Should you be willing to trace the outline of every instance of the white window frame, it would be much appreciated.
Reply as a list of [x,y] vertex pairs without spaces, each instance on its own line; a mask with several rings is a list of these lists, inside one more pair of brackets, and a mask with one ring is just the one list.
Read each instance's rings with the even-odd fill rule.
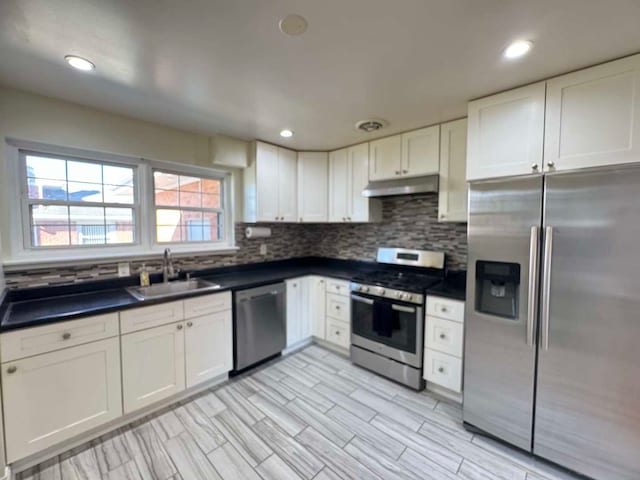
[[[161,161],[74,148],[57,146],[36,142],[13,139],[6,139],[5,171],[7,175],[4,192],[0,192],[3,203],[7,206],[0,218],[2,222],[2,251],[5,270],[27,266],[43,267],[68,264],[86,264],[106,261],[143,259],[147,257],[156,257],[169,247],[176,255],[211,254],[225,254],[237,251],[235,244],[233,174],[229,171],[175,162]],[[134,191],[137,196],[134,205],[118,204],[119,208],[131,206],[134,210],[135,235],[134,244],[93,245],[78,245],[55,247],[32,247],[27,197],[26,166],[22,152],[54,157],[75,158],[79,160],[134,167]],[[224,239],[210,242],[156,243],[153,169],[181,174],[221,179],[223,232]],[[14,199],[19,199],[18,206]]]

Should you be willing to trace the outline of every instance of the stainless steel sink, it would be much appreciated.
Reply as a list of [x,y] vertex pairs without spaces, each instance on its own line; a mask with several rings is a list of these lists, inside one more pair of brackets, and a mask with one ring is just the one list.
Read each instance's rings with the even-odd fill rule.
[[169,297],[191,292],[199,292],[219,289],[222,286],[200,279],[190,279],[188,280],[174,281],[163,283],[158,283],[148,286],[128,287],[126,290],[132,295],[139,300],[144,300],[155,299],[165,297]]

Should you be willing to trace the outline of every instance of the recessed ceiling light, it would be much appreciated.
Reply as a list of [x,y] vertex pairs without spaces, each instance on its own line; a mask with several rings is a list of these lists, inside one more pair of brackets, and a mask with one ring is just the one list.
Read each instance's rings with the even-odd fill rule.
[[355,128],[361,130],[367,133],[375,132],[383,128],[387,125],[387,121],[380,119],[368,119],[359,121],[355,124]]
[[78,70],[84,71],[86,72],[91,71],[95,69],[95,65],[87,59],[78,56],[72,55],[66,55],[65,58],[66,62],[72,67]]
[[300,35],[306,32],[308,24],[305,18],[299,15],[295,14],[290,14],[280,20],[279,25],[280,30],[284,33],[291,36],[295,36]]
[[294,132],[292,130],[288,129],[284,129],[280,132],[280,136],[285,138],[289,138],[292,137]]
[[511,43],[504,51],[504,57],[508,59],[513,59],[521,57],[529,52],[533,45],[532,41],[524,40],[518,40]]

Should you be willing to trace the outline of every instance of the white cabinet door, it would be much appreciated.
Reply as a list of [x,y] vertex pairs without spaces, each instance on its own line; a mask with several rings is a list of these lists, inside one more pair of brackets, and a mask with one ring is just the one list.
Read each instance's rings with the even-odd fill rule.
[[298,214],[300,222],[326,222],[328,219],[328,206],[329,202],[328,187],[329,165],[328,156],[326,152],[300,152],[298,155]]
[[185,386],[184,324],[180,322],[131,333],[121,337],[123,382],[124,412],[128,413],[183,391]]
[[287,340],[286,345],[289,347],[299,342],[303,339],[303,328],[304,320],[302,315],[303,293],[302,278],[297,278],[286,281],[286,310]]
[[279,220],[278,200],[279,170],[278,147],[260,142],[256,142],[255,175],[255,182],[257,209],[257,221],[270,222]]
[[347,148],[330,152],[329,157],[329,222],[345,222],[349,214],[351,198],[350,193],[349,161]]
[[325,278],[317,276],[312,276],[308,278],[308,291],[309,299],[307,303],[308,316],[310,320],[311,335],[324,340],[326,337],[326,315],[325,311],[326,305],[326,282]]
[[597,66],[552,79],[547,82],[547,97],[545,135],[545,166],[547,171],[563,170],[638,162],[640,158],[640,54]]
[[226,310],[187,320],[185,326],[186,384],[187,388],[194,386],[230,371],[233,367],[232,342],[232,310]]
[[2,384],[5,418],[7,462],[13,462],[108,422],[122,415],[119,338],[111,338],[2,364]]
[[402,135],[402,154],[401,175],[405,177],[412,177],[433,174],[438,174],[440,158],[439,159],[440,141],[440,125],[433,126],[409,132]]
[[297,222],[297,152],[279,147],[278,150],[278,208],[280,221],[293,222]]
[[470,102],[468,106],[468,124],[467,181],[489,178],[510,176],[542,172],[545,96],[545,82],[538,83]]
[[383,180],[396,178],[401,175],[401,165],[402,161],[401,156],[402,140],[400,135],[396,135],[369,142],[370,153],[369,174],[369,180]]
[[357,145],[348,148],[349,168],[349,202],[347,220],[351,222],[367,222],[371,220],[371,205],[377,206],[378,200],[373,200],[362,196],[362,192],[367,186],[369,179],[369,145],[365,143]]
[[440,145],[439,197],[438,210],[438,220],[442,222],[467,222],[468,189],[466,178],[466,170],[467,122],[466,118],[455,121],[446,123],[441,125]]

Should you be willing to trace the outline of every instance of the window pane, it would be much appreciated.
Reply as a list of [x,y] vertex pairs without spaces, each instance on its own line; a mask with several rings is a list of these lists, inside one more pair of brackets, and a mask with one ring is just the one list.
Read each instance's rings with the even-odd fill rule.
[[66,164],[65,160],[30,155],[26,155],[26,159],[27,177],[35,177],[45,179],[49,179],[66,180]]
[[204,235],[207,240],[216,241],[222,239],[222,222],[221,220],[222,216],[218,213],[212,212],[205,212],[203,216],[203,228],[205,231]]
[[104,211],[104,207],[77,207],[69,206],[70,216],[70,233],[72,245],[81,245],[106,244],[106,235]]
[[34,178],[27,178],[28,194],[31,199],[65,200],[67,200],[66,182],[61,180],[57,180]]
[[205,208],[220,208],[220,196],[216,195],[202,194],[202,207]]
[[176,190],[164,190],[156,189],[155,194],[155,204],[165,206],[179,206],[179,192]]
[[115,185],[110,185],[104,184],[104,201],[107,203],[111,203],[134,204],[134,190],[133,186]]
[[95,183],[91,183],[69,182],[67,187],[68,199],[70,201],[76,202],[81,201],[103,203],[102,186],[103,185]]
[[201,208],[201,198],[200,193],[187,192],[180,190],[180,207],[188,207]]
[[119,167],[107,165],[103,165],[103,181],[105,184],[126,186],[133,186],[133,168],[129,167]]
[[67,161],[67,169],[68,181],[73,182],[81,182],[102,183],[102,164],[74,161]]
[[69,233],[69,220],[68,207],[64,206],[38,205],[32,205],[30,214],[31,220],[31,245],[35,247],[58,246],[64,246],[69,245],[70,240]]
[[212,179],[202,179],[202,192],[208,194],[219,195],[221,192],[221,181]]
[[168,190],[177,190],[179,185],[178,179],[178,175],[177,175],[156,171],[154,173],[154,184],[155,188],[163,189]]
[[179,187],[182,192],[200,192],[200,178],[196,177],[186,176],[180,176],[180,187]]

